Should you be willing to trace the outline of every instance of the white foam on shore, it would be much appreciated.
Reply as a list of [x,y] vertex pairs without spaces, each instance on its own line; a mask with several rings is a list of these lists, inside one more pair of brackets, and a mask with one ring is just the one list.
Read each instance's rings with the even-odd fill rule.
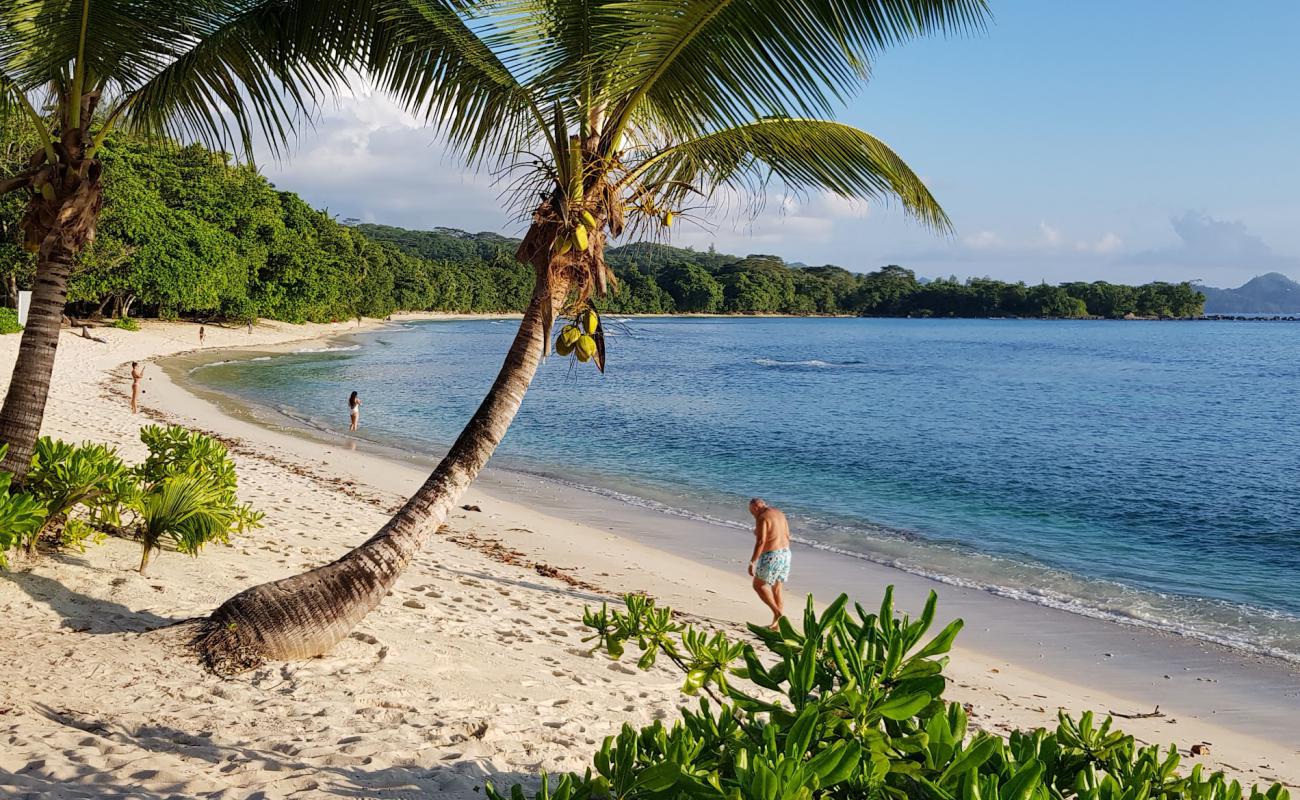
[[189,369],[187,374],[192,374],[200,370],[211,367],[240,363],[263,362],[272,360],[273,356],[261,356],[245,359],[235,359],[221,360],[209,362],[195,366]]
[[302,348],[291,351],[294,354],[312,354],[336,352],[346,352],[359,350],[361,346],[359,343],[347,346],[335,346],[313,347]]
[[[792,540],[811,548],[896,569],[943,584],[986,593],[1104,621],[1149,629],[1211,643],[1244,653],[1278,658],[1291,663],[1300,663],[1300,653],[1238,635],[1232,631],[1253,619],[1273,620],[1300,630],[1300,616],[1226,601],[1170,595],[1096,578],[1088,578],[1039,565],[945,545],[905,531],[853,526],[827,526],[828,532],[840,532],[868,545],[872,540],[913,547],[918,555],[948,553],[952,558],[986,560],[990,573],[1031,570],[1043,578],[1092,590],[1087,597],[1033,585],[1015,586],[991,578],[955,575],[938,568],[919,565],[886,553],[846,548],[808,536],[794,536]],[[627,492],[573,481],[542,469],[510,468],[503,470],[526,475],[614,500],[643,510],[741,531],[749,531],[750,523],[689,510]],[[805,368],[861,368],[866,362],[784,361],[755,358],[754,363],[765,366]],[[309,429],[338,434],[331,426],[285,405],[273,411]],[[314,353],[358,350],[360,343],[345,347],[305,348],[294,353]],[[1201,612],[1217,608],[1224,616],[1218,619],[1208,618]],[[375,442],[384,446],[413,452],[398,442]],[[230,363],[238,360],[216,362],[191,369]],[[263,356],[246,361],[267,361],[273,357]],[[1200,621],[1200,626],[1185,619]]]
[[[1274,620],[1300,628],[1300,618],[1286,613],[1247,605],[1203,598],[1189,598],[1143,590],[1105,580],[1060,573],[1062,579],[1098,589],[1098,596],[1088,599],[1038,586],[1012,586],[997,582],[956,575],[916,565],[900,558],[841,547],[807,536],[792,536],[793,541],[811,548],[895,569],[947,585],[977,591],[1104,621],[1149,629],[1206,642],[1249,654],[1272,657],[1300,664],[1300,654],[1232,634],[1228,629],[1229,621],[1213,630],[1173,618],[1169,614],[1145,613],[1134,605],[1131,595],[1138,594],[1173,604],[1200,604],[1216,606],[1233,618],[1260,618]],[[542,472],[514,469],[525,474],[620,502],[644,510],[737,530],[750,531],[749,523],[696,512],[625,492],[576,482]],[[985,559],[994,567],[1030,569],[1049,577],[1056,571],[1044,566],[1011,561],[984,553],[974,553],[881,528],[880,539],[911,544],[919,550],[934,552],[948,551],[955,557]],[[873,538],[864,529],[851,531],[867,543]]]

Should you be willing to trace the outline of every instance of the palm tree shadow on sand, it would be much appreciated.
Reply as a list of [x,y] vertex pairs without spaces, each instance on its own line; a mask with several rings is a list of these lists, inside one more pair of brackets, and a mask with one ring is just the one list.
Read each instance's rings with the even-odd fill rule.
[[[302,791],[340,797],[432,797],[452,791],[480,793],[485,781],[491,780],[499,789],[522,783],[526,788],[539,784],[538,774],[514,771],[495,771],[480,760],[426,766],[398,765],[369,769],[362,765],[328,765],[296,758],[294,748],[261,749],[218,743],[208,731],[193,733],[162,725],[143,725],[131,729],[92,717],[38,705],[33,709],[50,721],[103,739],[105,744],[134,748],[143,752],[172,757],[182,764],[202,764],[194,778],[196,782],[222,783],[234,764],[257,764],[272,785],[249,788],[248,797],[272,797]],[[71,776],[62,768],[57,779],[45,773],[45,762],[36,762],[12,773],[0,773],[0,790],[18,789],[17,797],[90,797],[114,800],[159,800],[178,796],[174,776],[160,780],[157,790],[144,790],[139,785],[171,772],[167,765],[145,757],[113,775],[111,783],[104,780],[105,770],[93,764],[76,764]]]
[[128,632],[142,632],[170,626],[185,621],[185,618],[168,618],[146,611],[132,609],[113,601],[79,593],[47,577],[31,572],[8,572],[2,577],[26,593],[32,600],[46,604],[63,619],[63,627],[79,632],[95,634],[114,634]]

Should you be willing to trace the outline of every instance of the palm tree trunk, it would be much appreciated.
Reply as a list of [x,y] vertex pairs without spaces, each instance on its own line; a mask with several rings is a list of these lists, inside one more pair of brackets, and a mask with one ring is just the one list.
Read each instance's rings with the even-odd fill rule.
[[553,309],[562,306],[569,284],[543,265],[516,336],[494,384],[446,456],[415,495],[377,534],[337,561],[296,576],[250,588],[227,601],[202,622],[192,643],[209,668],[222,675],[249,670],[268,660],[293,660],[321,655],[342,639],[381,601],[426,540],[445,521],[447,513],[484,466],[507,431],[544,355]]
[[[0,470],[11,473],[19,484],[29,470],[32,455],[42,424],[67,296],[67,284],[80,250],[93,240],[102,204],[101,165],[97,160],[82,160],[69,164],[44,165],[37,179],[46,194],[33,194],[22,222],[26,241],[39,245],[33,292],[26,325],[0,417],[0,444],[10,445]],[[81,151],[74,138],[64,135],[73,150]]]
[[26,325],[21,340],[9,387],[0,414],[0,443],[8,443],[9,449],[4,461],[0,463],[0,471],[12,473],[18,482],[28,471],[36,441],[39,436],[55,361],[67,291],[67,285],[76,254],[61,241],[53,247],[43,250],[37,264],[35,282]]

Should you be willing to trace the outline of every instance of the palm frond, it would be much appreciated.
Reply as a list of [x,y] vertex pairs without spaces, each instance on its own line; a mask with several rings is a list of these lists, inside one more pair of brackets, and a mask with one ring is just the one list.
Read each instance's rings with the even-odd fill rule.
[[[503,58],[519,50],[507,24],[499,31],[485,21],[473,26],[471,14],[445,0],[380,0],[379,30],[370,47],[367,69],[380,86],[391,93],[410,111],[424,117],[454,150],[461,151],[472,164],[529,149],[531,145],[543,139],[558,162],[562,145],[553,141],[549,125],[533,91],[519,80]],[[525,14],[513,20],[521,24],[531,24]]]
[[137,505],[142,521],[142,542],[146,551],[157,548],[163,538],[170,539],[178,551],[192,555],[197,554],[204,544],[215,540],[224,542],[238,520],[236,512],[223,498],[220,491],[205,476],[184,474],[168,478],[140,497]]
[[[194,30],[203,30],[207,21],[232,3],[197,0],[185,3],[168,0],[94,0],[83,5],[82,0],[10,0],[0,15],[0,28],[9,32],[0,38],[0,62],[25,91],[53,83],[66,91],[71,84],[79,51],[88,86],[97,86],[109,80],[128,86],[141,83],[172,59],[175,42],[185,42]],[[83,23],[87,34],[81,48]]]
[[930,228],[946,232],[951,227],[947,216],[922,181],[895,152],[878,139],[854,127],[836,122],[810,119],[771,118],[718,131],[675,145],[648,157],[628,174],[624,184],[657,187],[656,198],[669,205],[680,201],[689,191],[702,191],[706,196],[727,185],[754,194],[763,194],[773,179],[795,192],[825,190],[847,198],[897,200],[905,211]]
[[136,130],[180,138],[197,138],[214,147],[252,151],[257,134],[275,153],[323,96],[343,79],[351,61],[338,47],[349,32],[366,25],[364,4],[302,0],[262,0],[258,2],[226,3],[225,13],[204,18],[202,28],[193,28],[167,64],[140,85],[123,93],[115,102],[109,119],[120,115],[123,125]]
[[57,159],[48,127],[28,99],[21,87],[6,72],[0,71],[0,117],[19,115],[29,123],[43,145],[48,163],[55,163]]
[[618,114],[623,124],[631,121],[643,105],[679,136],[690,136],[713,127],[740,124],[766,115],[824,116],[849,95],[869,76],[869,65],[880,50],[909,39],[936,32],[957,33],[981,29],[988,15],[985,0],[630,0],[605,7],[604,13],[619,17],[619,23],[602,25],[597,30],[620,29],[621,42],[617,93],[624,100]]

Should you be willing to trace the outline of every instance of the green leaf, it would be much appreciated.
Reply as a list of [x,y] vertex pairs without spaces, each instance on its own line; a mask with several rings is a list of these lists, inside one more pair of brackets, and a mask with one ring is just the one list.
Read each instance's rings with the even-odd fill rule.
[[955,757],[942,772],[938,782],[943,783],[952,778],[960,777],[966,771],[976,769],[991,757],[998,749],[999,741],[991,736],[984,736],[974,742]]
[[927,658],[948,652],[951,648],[953,641],[964,625],[963,620],[957,619],[950,623],[923,648],[912,657],[918,659]]
[[883,717],[894,720],[904,720],[913,717],[930,703],[932,698],[923,692],[895,695],[876,706],[873,710]]
[[999,800],[1029,800],[1035,789],[1040,785],[1045,769],[1043,763],[1034,759],[1017,771],[1011,779],[999,788]]

